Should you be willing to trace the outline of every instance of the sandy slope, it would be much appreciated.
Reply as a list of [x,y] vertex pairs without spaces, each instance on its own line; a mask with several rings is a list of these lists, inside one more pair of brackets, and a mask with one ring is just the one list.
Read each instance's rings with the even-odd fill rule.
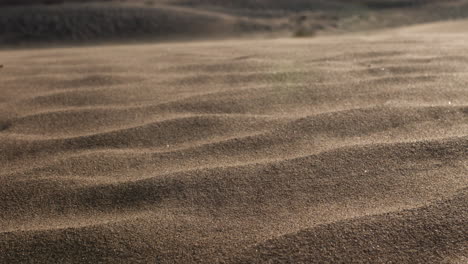
[[0,52],[0,142],[0,263],[340,263],[345,262],[384,263],[463,263],[468,257],[467,191],[468,185],[468,62],[465,30],[468,21],[421,26],[362,35],[300,39],[210,42],[7,51]]
[[31,47],[57,45],[67,45],[107,43],[117,41],[121,43],[149,41],[167,41],[210,40],[230,38],[247,38],[267,36],[271,37],[310,36],[355,32],[454,19],[466,19],[468,15],[468,0],[239,0],[235,1],[215,0],[117,0],[0,0],[0,48],[13,47]]

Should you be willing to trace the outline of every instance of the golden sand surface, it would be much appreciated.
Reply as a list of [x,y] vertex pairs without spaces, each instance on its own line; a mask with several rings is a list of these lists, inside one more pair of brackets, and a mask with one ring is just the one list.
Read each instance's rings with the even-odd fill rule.
[[297,39],[208,41],[183,43],[117,45],[0,51],[0,188],[0,263],[464,263],[468,257],[468,34],[468,21],[456,21],[365,33]]

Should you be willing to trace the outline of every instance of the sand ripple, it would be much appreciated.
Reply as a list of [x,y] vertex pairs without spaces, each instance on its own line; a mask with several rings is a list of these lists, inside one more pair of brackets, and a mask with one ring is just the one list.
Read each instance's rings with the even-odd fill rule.
[[[10,51],[0,51],[2,89],[0,95],[0,220],[0,263],[338,263],[353,262],[376,263],[455,263],[467,258],[468,108],[467,47],[459,42],[467,37],[456,33],[434,35],[425,25],[423,32],[415,28],[397,31],[390,42],[386,34],[287,40],[249,41],[224,41],[208,43],[143,45]],[[66,65],[57,71],[57,57]],[[64,62],[80,62],[74,68]]]

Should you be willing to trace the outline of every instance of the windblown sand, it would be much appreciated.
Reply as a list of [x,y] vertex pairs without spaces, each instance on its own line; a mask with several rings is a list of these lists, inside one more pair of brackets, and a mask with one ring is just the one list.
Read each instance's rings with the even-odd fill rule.
[[24,50],[3,50],[0,54],[0,120],[0,263],[468,263],[468,56],[467,21],[413,27],[374,33],[305,39],[221,41],[170,44],[110,46]]

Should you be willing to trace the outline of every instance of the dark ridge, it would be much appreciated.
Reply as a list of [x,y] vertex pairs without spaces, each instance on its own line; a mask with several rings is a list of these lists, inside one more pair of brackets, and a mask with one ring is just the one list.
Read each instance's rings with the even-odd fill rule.
[[302,11],[333,10],[343,10],[352,5],[347,3],[341,3],[335,0],[292,0],[288,1],[268,0],[239,0],[235,1],[213,0],[178,0],[174,3],[181,5],[194,7],[205,6],[209,6],[227,8],[232,8],[246,10],[280,10],[300,12]]
[[426,0],[395,0],[385,1],[371,0],[369,1],[363,1],[366,6],[373,9],[379,9],[396,8],[400,8],[415,7],[423,5],[428,3],[432,1]]
[[128,40],[132,41],[144,39],[164,39],[190,37],[204,37],[215,35],[231,34],[236,31],[257,30],[259,26],[254,23],[237,23],[230,21],[226,21],[216,16],[177,11],[163,8],[149,8],[134,6],[108,5],[91,5],[69,4],[71,5],[39,6],[5,7],[0,10],[0,44],[7,45],[14,45],[30,43],[77,42],[89,41]]
[[47,5],[62,4],[75,2],[78,3],[101,2],[108,2],[113,0],[0,0],[0,6],[11,6],[32,5]]
[[241,0],[235,1],[213,0],[175,0],[176,4],[191,6],[195,7],[204,6],[214,6],[228,8],[236,8],[254,10],[262,9],[263,10],[281,10],[296,11],[327,10],[340,10],[347,9],[351,7],[364,6],[377,9],[384,8],[394,8],[415,7],[434,2],[441,2],[443,1],[431,0],[291,0],[287,1],[283,0]]

